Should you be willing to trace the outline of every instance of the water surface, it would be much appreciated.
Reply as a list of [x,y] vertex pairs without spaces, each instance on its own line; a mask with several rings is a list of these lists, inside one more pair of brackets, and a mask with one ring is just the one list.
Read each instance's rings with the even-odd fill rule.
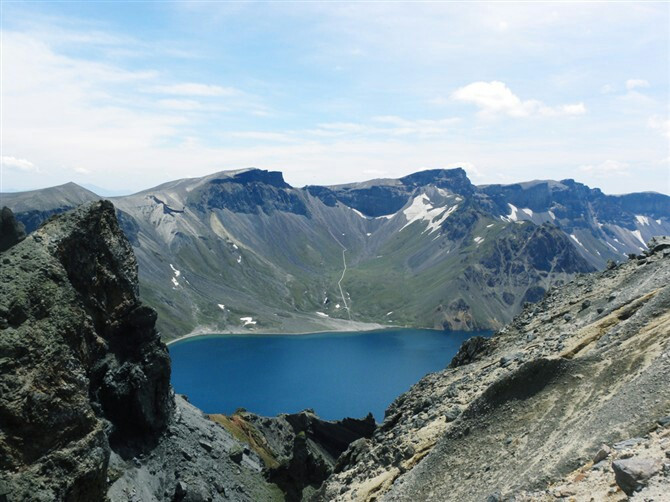
[[172,382],[176,392],[188,395],[191,402],[207,413],[233,413],[239,406],[260,415],[269,416],[312,408],[323,418],[363,417],[370,411],[380,422],[389,404],[426,374],[445,368],[464,340],[478,334],[487,336],[491,333],[454,332],[408,329],[387,330],[347,333],[322,333],[306,335],[216,335],[188,338],[169,346],[172,362]]

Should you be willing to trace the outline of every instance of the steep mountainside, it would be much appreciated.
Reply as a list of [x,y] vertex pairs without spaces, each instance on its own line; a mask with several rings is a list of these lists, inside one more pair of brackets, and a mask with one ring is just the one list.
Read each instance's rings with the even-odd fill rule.
[[630,494],[634,500],[665,500],[670,490],[670,267],[670,237],[651,241],[648,251],[618,266],[612,264],[605,272],[580,276],[561,288],[552,289],[540,303],[527,306],[513,322],[489,339],[474,338],[464,343],[448,369],[427,376],[389,406],[384,421],[370,439],[355,441],[337,462],[334,473],[321,488],[313,500],[463,501],[598,500],[624,501]]
[[[380,180],[329,187],[290,188],[279,173],[249,169],[218,173],[202,178],[177,180],[137,194],[113,199],[121,224],[138,258],[142,298],[159,312],[159,329],[167,339],[194,331],[230,332],[251,330],[295,332],[356,327],[362,323],[455,329],[499,328],[528,302],[538,301],[549,287],[569,281],[575,274],[604,267],[608,259],[623,260],[627,253],[638,252],[652,235],[670,232],[670,197],[654,193],[608,196],[571,180],[523,183],[517,185],[475,187],[462,169],[424,171],[395,180]],[[30,200],[45,214],[50,198],[26,193],[3,198],[29,230],[34,226]]]
[[156,313],[138,299],[137,265],[130,245],[117,224],[114,208],[110,202],[95,202],[58,217],[24,239],[5,223],[12,215],[4,209],[0,240],[10,244],[0,255],[0,453],[0,499],[11,501],[104,501],[109,488],[110,500],[206,500],[225,492],[235,493],[235,499],[252,501],[283,499],[279,489],[262,478],[259,458],[251,453],[234,460],[228,454],[243,447],[230,434],[181,399],[176,400],[170,386],[170,363],[167,349],[155,329]]

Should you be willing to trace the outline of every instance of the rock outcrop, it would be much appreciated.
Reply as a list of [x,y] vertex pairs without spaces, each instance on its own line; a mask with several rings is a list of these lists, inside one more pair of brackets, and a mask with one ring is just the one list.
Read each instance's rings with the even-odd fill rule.
[[[141,500],[172,500],[181,474],[192,474],[192,465],[207,465],[213,454],[197,444],[202,438],[192,431],[207,430],[212,445],[220,445],[224,452],[239,445],[229,434],[183,403],[176,407],[170,384],[170,361],[166,347],[155,328],[156,313],[138,299],[137,265],[130,244],[118,226],[113,205],[105,201],[88,204],[57,217],[19,243],[10,213],[3,212],[2,238],[13,245],[0,254],[0,496],[9,501],[102,501],[114,480],[130,490],[121,496],[111,489],[112,500],[130,500],[128,493],[143,489]],[[196,486],[204,500],[221,491],[241,489],[237,500],[273,500],[280,491],[264,481],[257,463],[251,462],[242,469],[231,461],[214,462],[227,473],[214,477],[218,485]],[[170,455],[180,457],[172,472],[146,471],[143,478],[132,478],[132,472],[154,458],[157,466],[169,465]],[[181,486],[185,498],[192,488]],[[157,457],[160,448],[170,451]],[[5,222],[11,222],[7,234]]]
[[335,469],[338,458],[353,443],[359,440],[370,438],[376,428],[376,424],[371,414],[364,419],[347,418],[337,421],[322,420],[309,409],[295,414],[282,414],[276,417],[261,417],[245,411],[239,411],[231,416],[215,415],[209,416],[215,421],[248,444],[250,449],[258,453],[265,463],[265,474],[268,480],[276,484],[284,491],[287,502],[307,500],[311,495]]
[[0,253],[24,239],[26,235],[24,225],[17,221],[13,213],[9,208],[3,207],[0,213]]
[[369,440],[356,441],[339,460],[338,467],[312,499],[321,501],[372,500],[405,501],[509,501],[550,500],[599,494],[594,500],[625,500],[629,494],[642,500],[663,500],[670,491],[670,431],[662,428],[670,424],[670,261],[670,248],[667,237],[651,240],[648,251],[604,272],[580,276],[565,286],[550,290],[538,304],[528,306],[513,322],[488,340],[473,339],[465,343],[448,369],[427,376],[388,408],[384,421]]

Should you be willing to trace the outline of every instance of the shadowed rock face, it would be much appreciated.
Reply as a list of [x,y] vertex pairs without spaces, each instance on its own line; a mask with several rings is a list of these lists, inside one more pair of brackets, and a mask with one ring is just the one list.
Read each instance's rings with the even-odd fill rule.
[[137,265],[130,245],[119,228],[112,204],[104,201],[87,204],[50,222],[23,241],[3,252],[0,258],[0,482],[12,500],[98,500],[104,498],[110,449],[141,449],[157,437],[167,424],[172,408],[169,383],[170,365],[168,353],[155,328],[156,313],[141,303],[138,296]]
[[25,238],[25,229],[22,223],[18,222],[9,208],[3,207],[0,213],[0,252],[5,250],[19,242]]

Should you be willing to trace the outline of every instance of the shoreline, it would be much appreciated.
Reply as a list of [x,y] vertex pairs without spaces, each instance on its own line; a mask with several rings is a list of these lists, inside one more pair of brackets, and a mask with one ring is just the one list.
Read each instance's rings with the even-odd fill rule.
[[322,334],[327,333],[342,334],[365,331],[377,331],[399,329],[414,329],[419,330],[442,331],[430,328],[420,328],[408,326],[390,325],[381,325],[370,323],[369,327],[365,328],[359,326],[351,329],[333,329],[327,328],[317,331],[291,332],[283,332],[277,331],[271,332],[249,331],[231,331],[227,332],[211,331],[205,331],[193,332],[171,340],[164,342],[167,346],[192,338],[210,336],[234,336],[238,335],[249,336],[304,336]]

